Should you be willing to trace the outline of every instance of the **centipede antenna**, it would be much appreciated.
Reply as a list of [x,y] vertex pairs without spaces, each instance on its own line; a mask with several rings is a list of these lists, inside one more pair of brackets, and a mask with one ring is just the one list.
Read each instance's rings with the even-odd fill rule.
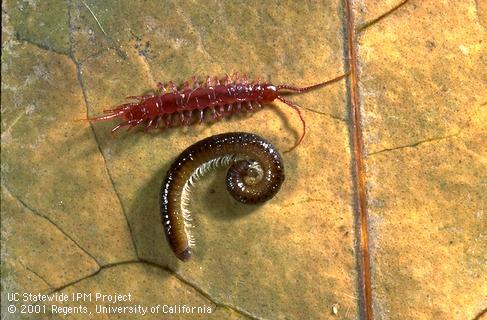
[[306,124],[304,119],[301,113],[300,108],[298,105],[290,101],[279,96],[277,96],[277,99],[286,104],[295,110],[298,114],[301,120],[303,127],[303,132],[300,138],[294,146],[288,150],[284,151],[284,153],[287,153],[293,150],[294,149],[301,143],[304,138],[306,131]]
[[279,85],[276,87],[277,91],[282,90],[287,90],[302,93],[310,91],[339,81],[346,77],[350,74],[350,71],[340,76],[333,79],[310,86],[301,88],[286,84]]

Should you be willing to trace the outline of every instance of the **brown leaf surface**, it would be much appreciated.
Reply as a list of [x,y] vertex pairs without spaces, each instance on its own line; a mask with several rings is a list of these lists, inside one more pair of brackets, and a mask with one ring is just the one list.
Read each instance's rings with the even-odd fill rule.
[[360,32],[358,40],[360,65],[360,93],[362,100],[362,112],[367,176],[373,303],[375,317],[381,319],[473,319],[487,308],[487,239],[485,233],[487,226],[486,206],[487,202],[487,147],[486,142],[487,69],[486,30],[480,19],[479,6],[473,1],[430,2],[409,1],[401,7]]
[[[225,192],[224,171],[213,172],[192,190],[190,208],[195,220],[196,251],[191,261],[183,264],[175,258],[166,243],[158,211],[159,186],[172,160],[189,145],[211,135],[231,131],[253,131],[274,143],[282,151],[292,146],[300,134],[300,122],[293,110],[279,103],[252,114],[189,128],[178,128],[152,134],[140,132],[109,134],[115,123],[94,123],[76,120],[100,114],[104,109],[125,102],[124,97],[152,92],[159,80],[180,83],[192,76],[221,75],[238,71],[275,83],[311,84],[336,77],[348,69],[344,7],[342,1],[319,2],[153,1],[9,1],[3,4],[2,53],[2,318],[23,319],[19,312],[8,314],[5,293],[22,292],[69,296],[69,302],[55,302],[74,318],[84,319],[86,314],[75,314],[76,306],[86,307],[94,319],[134,319],[128,309],[118,314],[97,313],[97,305],[110,306],[110,302],[95,301],[96,293],[131,295],[131,300],[111,303],[113,307],[180,305],[209,307],[212,312],[199,318],[316,319],[354,319],[368,317],[360,284],[372,285],[374,319],[472,319],[487,307],[487,286],[481,281],[487,272],[485,160],[486,86],[485,14],[474,1],[454,2],[455,11],[444,3],[404,1],[366,1],[354,4],[359,67],[358,86],[364,139],[371,268],[371,279],[364,279],[358,264],[360,252],[359,222],[353,174],[354,163],[349,102],[350,83],[345,81],[291,99],[302,105],[309,133],[294,152],[284,154],[286,181],[276,197],[264,205],[247,207],[236,202]],[[51,310],[52,303],[42,302],[51,318],[66,317]],[[91,294],[91,301],[73,301],[77,293]],[[180,312],[169,315],[175,318],[191,318],[195,315]],[[161,312],[144,316],[160,320]],[[33,314],[31,319],[44,319],[46,314]]]

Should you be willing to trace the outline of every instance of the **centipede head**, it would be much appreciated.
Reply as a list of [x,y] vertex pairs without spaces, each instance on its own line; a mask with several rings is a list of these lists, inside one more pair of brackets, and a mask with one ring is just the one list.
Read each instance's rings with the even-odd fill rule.
[[264,84],[262,90],[262,98],[264,103],[268,103],[274,101],[278,96],[278,92],[277,87],[271,84]]
[[270,103],[277,99],[282,102],[291,107],[297,112],[301,120],[303,127],[303,132],[300,138],[294,146],[288,150],[283,152],[289,152],[294,149],[300,144],[304,137],[306,130],[306,125],[304,120],[299,109],[300,107],[296,104],[286,99],[279,95],[280,91],[288,91],[287,87],[280,85],[281,86],[276,86],[272,84],[263,84],[261,89],[262,91],[262,102],[266,103]]

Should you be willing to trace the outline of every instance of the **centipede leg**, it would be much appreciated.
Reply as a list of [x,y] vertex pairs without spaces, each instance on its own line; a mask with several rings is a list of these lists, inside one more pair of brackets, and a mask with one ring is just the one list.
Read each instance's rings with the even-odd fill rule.
[[172,126],[172,114],[167,114],[167,116],[165,118],[165,127],[167,128],[171,128]]
[[224,105],[220,105],[218,112],[220,118],[224,116],[225,112],[225,108]]
[[185,120],[184,112],[182,111],[178,112],[179,115],[180,125],[183,125]]
[[157,118],[155,128],[156,129],[160,128],[161,123],[162,119],[162,116],[158,116],[157,115],[156,120]]
[[190,81],[185,81],[184,84],[184,90],[191,90],[191,88],[189,82]]
[[130,130],[144,121],[144,119],[140,119],[136,120],[132,120],[128,122],[127,121],[128,126],[127,131],[131,131]]
[[253,111],[254,108],[251,102],[249,101],[247,101],[247,104],[246,109],[249,111]]
[[340,76],[311,86],[305,87],[297,87],[292,85],[286,84],[279,85],[276,87],[277,91],[282,90],[287,90],[302,93],[306,92],[325,86],[329,85],[333,83],[337,82],[346,77],[350,74],[350,70],[348,72]]
[[188,110],[190,111],[187,111],[187,113],[185,117],[184,125],[187,126],[189,126],[191,121],[192,115],[192,110]]
[[161,94],[163,94],[167,93],[166,84],[163,82],[158,82],[157,85],[157,87]]
[[125,126],[129,124],[127,122],[123,122],[114,127],[111,131],[112,134],[115,134],[116,131]]
[[203,121],[204,117],[204,111],[205,110],[202,109],[198,110],[198,122],[200,125]]
[[142,96],[129,96],[125,98],[128,99],[134,99],[140,101],[142,101],[152,97],[154,97],[154,95],[146,95]]
[[220,118],[220,117],[216,111],[214,107],[211,107],[210,109],[212,114],[212,118],[215,120],[221,119]]
[[224,84],[226,86],[228,85],[231,84],[231,78],[229,74],[228,73],[225,75]]
[[200,85],[199,81],[195,75],[193,76],[192,77],[193,85],[193,89],[196,89],[200,87]]
[[144,120],[142,119],[138,120],[132,120],[123,122],[114,127],[111,131],[112,135],[113,134],[118,130],[123,127],[129,126],[130,127],[126,130],[128,131],[132,128]]
[[153,124],[153,123],[155,119],[156,118],[153,118],[151,119],[147,122],[146,128],[145,126],[144,131],[147,132],[148,132]]
[[171,82],[170,80],[169,85],[173,93],[174,91],[174,93],[178,92],[177,88],[174,82],[172,80]]
[[306,131],[306,123],[301,113],[298,105],[288,100],[283,98],[280,96],[278,96],[277,99],[286,104],[295,110],[298,114],[302,123],[303,128],[303,132],[300,138],[294,146],[285,152],[286,153],[291,151],[295,148],[301,143],[304,138]]

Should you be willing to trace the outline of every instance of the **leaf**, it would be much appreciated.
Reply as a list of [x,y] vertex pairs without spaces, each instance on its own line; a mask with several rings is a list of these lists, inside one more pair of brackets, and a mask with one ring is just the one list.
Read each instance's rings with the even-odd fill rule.
[[[87,315],[68,309],[53,310],[52,305],[87,308],[94,318],[110,318],[115,315],[97,312],[101,306],[128,307],[118,317],[133,319],[147,306],[148,318],[160,319],[162,314],[185,318],[184,312],[164,313],[155,307],[182,305],[208,307],[212,313],[199,312],[198,318],[335,318],[343,319],[372,318],[476,318],[486,307],[487,286],[480,281],[486,272],[485,160],[486,82],[485,20],[473,2],[454,1],[452,6],[430,1],[353,2],[354,23],[347,20],[348,2],[214,1],[133,1],[129,2],[72,0],[65,1],[6,1],[3,8],[2,49],[2,280],[4,291],[41,293],[54,297],[66,294],[69,300],[45,304],[50,318],[64,318],[63,311],[83,320]],[[232,131],[251,131],[274,143],[280,151],[289,149],[301,135],[301,121],[290,107],[278,102],[254,113],[237,115],[222,121],[146,134],[141,131],[109,133],[116,121],[108,123],[81,121],[127,101],[124,97],[152,93],[160,81],[174,81],[178,86],[195,74],[200,79],[238,71],[272,84],[288,83],[304,86],[335,78],[351,69],[349,78],[309,93],[288,97],[301,106],[308,130],[302,145],[284,156],[286,180],[277,196],[262,206],[245,206],[232,199],[225,189],[225,171],[218,170],[197,183],[191,193],[190,210],[195,220],[196,251],[189,263],[178,262],[167,245],[159,215],[159,187],[174,158],[192,143],[215,134]],[[96,298],[97,294],[131,296],[130,300],[114,302]],[[2,299],[2,311],[10,304],[21,305]],[[33,314],[32,319],[45,319],[45,314]],[[75,300],[76,293],[85,293],[83,300]],[[7,316],[20,319],[19,312]]]

